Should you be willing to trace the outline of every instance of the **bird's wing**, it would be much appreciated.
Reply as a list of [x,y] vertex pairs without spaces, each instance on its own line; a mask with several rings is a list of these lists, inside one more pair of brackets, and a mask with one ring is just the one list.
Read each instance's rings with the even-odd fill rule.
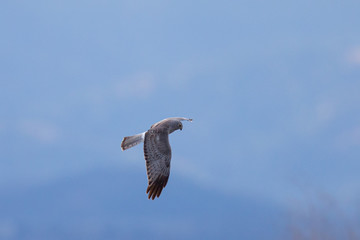
[[163,189],[166,185],[169,177],[170,171],[171,152],[171,148],[169,142],[168,133],[163,129],[151,129],[146,132],[144,142],[144,154],[146,162],[147,175],[148,179],[148,186],[146,192],[148,195],[148,199],[152,198],[159,197]]

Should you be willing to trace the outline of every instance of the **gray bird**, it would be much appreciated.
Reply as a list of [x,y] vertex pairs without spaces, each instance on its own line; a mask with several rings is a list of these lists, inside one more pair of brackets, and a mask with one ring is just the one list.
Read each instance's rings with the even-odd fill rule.
[[140,143],[144,142],[144,155],[146,163],[148,182],[148,186],[146,192],[148,194],[148,198],[153,200],[157,197],[159,197],[168,180],[170,172],[171,148],[169,141],[169,134],[179,129],[182,130],[183,126],[181,121],[193,121],[191,119],[180,117],[173,117],[171,118],[167,118],[152,125],[148,131],[136,135],[124,137],[121,144],[122,151],[128,149]]

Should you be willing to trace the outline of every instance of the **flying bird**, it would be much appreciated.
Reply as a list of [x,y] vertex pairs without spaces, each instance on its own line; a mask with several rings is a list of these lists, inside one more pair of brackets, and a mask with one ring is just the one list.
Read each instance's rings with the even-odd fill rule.
[[131,136],[124,137],[121,144],[121,147],[123,151],[143,142],[144,156],[146,162],[146,166],[148,182],[148,186],[146,192],[148,194],[148,198],[154,200],[156,196],[159,197],[163,189],[167,184],[170,173],[171,149],[169,141],[169,134],[179,129],[182,130],[183,126],[181,121],[193,121],[191,119],[180,117],[174,117],[170,118],[167,118],[152,125],[148,131]]

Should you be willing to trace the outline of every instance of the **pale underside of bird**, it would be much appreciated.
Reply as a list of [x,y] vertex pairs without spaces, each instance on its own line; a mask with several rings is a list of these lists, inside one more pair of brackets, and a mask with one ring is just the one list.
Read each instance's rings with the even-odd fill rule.
[[128,149],[140,143],[144,142],[144,155],[146,163],[146,167],[148,180],[148,186],[146,192],[148,194],[148,198],[153,200],[157,197],[159,197],[163,189],[167,184],[170,173],[171,151],[171,147],[169,141],[169,134],[179,129],[182,130],[183,126],[181,121],[192,121],[192,119],[180,117],[173,117],[171,118],[167,118],[152,125],[148,131],[131,136],[124,137],[121,144],[122,151]]

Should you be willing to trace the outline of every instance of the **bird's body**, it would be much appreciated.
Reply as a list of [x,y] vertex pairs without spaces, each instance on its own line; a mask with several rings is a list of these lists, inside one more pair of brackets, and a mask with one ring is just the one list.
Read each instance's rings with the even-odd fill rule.
[[160,196],[162,190],[166,185],[169,177],[170,171],[171,151],[171,147],[169,141],[169,134],[179,129],[182,130],[183,127],[181,121],[192,121],[192,119],[177,117],[172,118],[167,118],[152,125],[149,130],[143,133],[126,137],[125,136],[121,144],[122,151],[134,146],[144,141],[144,154],[146,165],[148,180],[147,194],[149,199],[153,199]]

